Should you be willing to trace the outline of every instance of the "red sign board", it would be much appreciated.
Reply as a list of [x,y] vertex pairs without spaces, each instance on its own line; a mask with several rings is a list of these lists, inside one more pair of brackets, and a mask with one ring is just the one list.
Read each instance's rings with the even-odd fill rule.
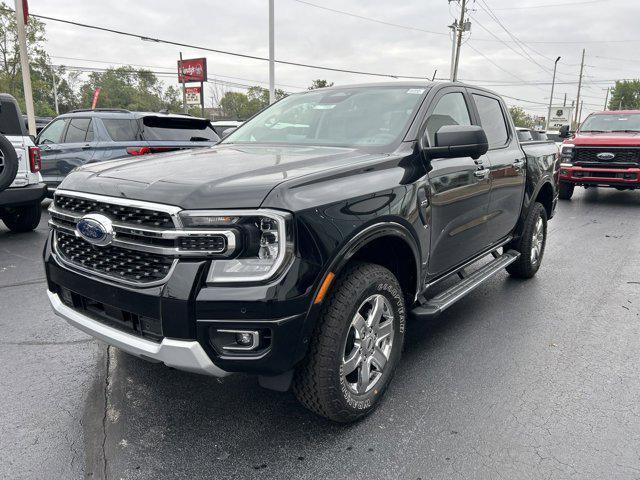
[[187,105],[201,105],[201,87],[197,87],[185,87],[186,100]]
[[181,62],[178,59],[178,79],[179,83],[183,83],[182,72],[184,72],[184,83],[195,82],[203,82],[207,81],[207,69],[206,58],[198,58],[196,59],[184,59],[181,66]]

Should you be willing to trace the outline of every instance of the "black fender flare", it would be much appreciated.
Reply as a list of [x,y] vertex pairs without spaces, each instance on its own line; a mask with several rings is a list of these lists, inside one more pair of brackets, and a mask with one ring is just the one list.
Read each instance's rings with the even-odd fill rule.
[[551,187],[553,192],[554,198],[557,196],[557,189],[555,186],[552,175],[546,172],[538,181],[528,199],[526,193],[524,201],[523,199],[522,211],[514,232],[516,237],[520,236],[525,222],[535,201],[543,187],[548,183]]

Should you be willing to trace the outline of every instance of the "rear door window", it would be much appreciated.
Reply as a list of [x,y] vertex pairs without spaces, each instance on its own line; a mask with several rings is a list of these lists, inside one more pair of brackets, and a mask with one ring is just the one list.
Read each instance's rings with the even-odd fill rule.
[[90,129],[92,132],[91,122],[91,118],[72,118],[69,123],[66,133],[65,138],[63,143],[81,143],[87,141],[87,136]]
[[221,139],[216,133],[208,120],[193,118],[185,118],[148,116],[143,118],[143,126],[142,135],[144,140],[151,141],[184,141],[189,142],[206,141],[215,142]]
[[69,119],[57,119],[52,122],[44,129],[42,131],[39,136],[38,141],[39,144],[55,144],[60,143],[62,135],[64,131],[65,126]]
[[138,133],[138,125],[136,121],[132,119],[120,118],[102,118],[102,121],[111,139],[116,142],[136,141],[140,139]]
[[488,97],[483,95],[473,94],[480,119],[481,126],[485,131],[489,144],[489,149],[504,147],[509,139],[509,135],[505,118],[500,102],[496,98]]

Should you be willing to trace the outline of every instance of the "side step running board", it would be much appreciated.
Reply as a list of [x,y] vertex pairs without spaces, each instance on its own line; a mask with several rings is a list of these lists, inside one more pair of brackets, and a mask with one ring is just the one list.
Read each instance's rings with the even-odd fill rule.
[[519,258],[520,253],[513,250],[509,250],[496,258],[478,270],[467,276],[462,280],[447,290],[432,298],[426,303],[412,310],[412,314],[418,317],[430,317],[435,316],[475,289],[483,283]]

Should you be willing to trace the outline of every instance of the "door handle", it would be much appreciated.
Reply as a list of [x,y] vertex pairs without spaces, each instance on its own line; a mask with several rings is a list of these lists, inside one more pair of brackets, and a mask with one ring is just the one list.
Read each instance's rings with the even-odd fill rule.
[[82,150],[87,150],[91,148],[91,145],[84,145],[80,148],[82,148]]
[[525,165],[525,160],[523,159],[516,159],[513,164],[513,165],[516,169],[520,169],[524,167]]
[[490,172],[490,170],[485,168],[480,168],[474,172],[474,176],[477,178],[482,179],[486,179],[488,176]]

